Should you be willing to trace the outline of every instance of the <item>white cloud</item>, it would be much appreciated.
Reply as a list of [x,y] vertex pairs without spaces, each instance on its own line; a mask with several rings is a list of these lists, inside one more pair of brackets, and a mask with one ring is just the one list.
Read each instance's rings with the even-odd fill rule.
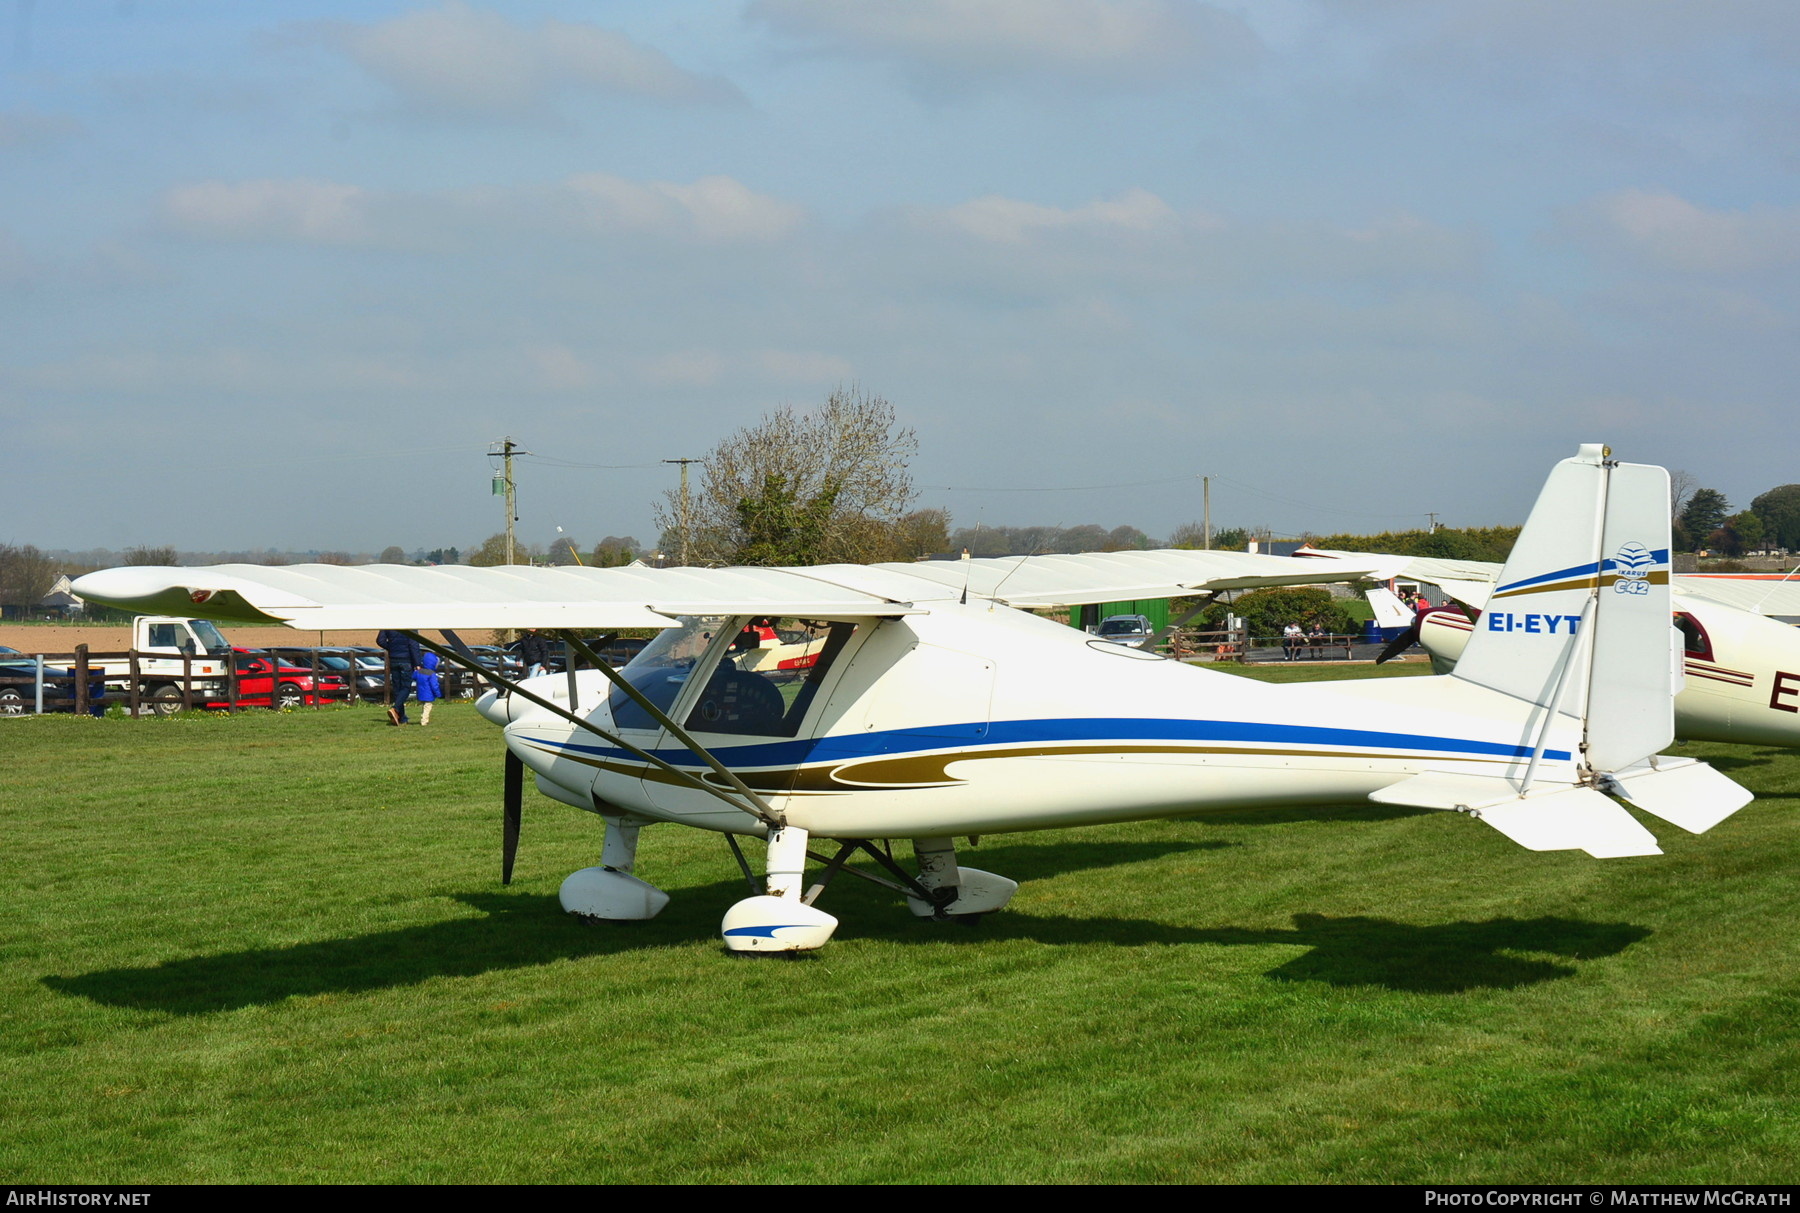
[[368,190],[352,184],[304,179],[199,182],[170,188],[161,202],[164,225],[185,235],[214,240],[417,249],[483,246],[497,238],[654,236],[671,241],[707,245],[771,243],[792,234],[805,220],[804,209],[723,176],[704,177],[690,183],[634,181],[602,173],[585,173],[550,186],[491,187],[427,194]]
[[775,241],[793,232],[804,220],[804,211],[798,206],[752,190],[732,177],[708,176],[686,185],[667,182],[635,182],[608,174],[590,173],[571,177],[563,188],[590,226],[601,232],[632,231],[691,237],[714,243]]
[[915,208],[902,212],[903,223],[922,243],[916,274],[937,273],[1006,290],[1077,295],[1098,287],[1162,287],[1179,289],[1280,282],[1366,282],[1468,275],[1478,263],[1479,243],[1469,235],[1403,212],[1357,226],[1323,223],[1298,224],[1239,219],[1199,210],[1182,211],[1148,190],[1136,189],[1067,209],[994,194],[945,208]]
[[517,118],[541,110],[556,94],[573,89],[649,98],[669,102],[712,102],[740,100],[740,94],[729,82],[683,70],[660,51],[636,43],[623,34],[588,23],[545,21],[531,28],[453,0],[442,8],[412,12],[372,25],[337,24],[327,27],[326,38],[356,63],[417,107],[437,111]]
[[904,66],[965,77],[1035,76],[1134,86],[1156,83],[1194,70],[1254,57],[1260,45],[1241,19],[1209,5],[1168,0],[909,0],[903,3],[869,3],[864,0],[757,0],[748,12],[778,30],[847,54],[895,60]]
[[1792,263],[1800,259],[1800,208],[1764,208],[1753,211],[1709,210],[1668,191],[1630,189],[1599,198],[1574,218],[1574,228],[1597,239],[1604,246],[1625,250],[1657,264],[1688,271],[1730,273]]
[[594,387],[599,378],[594,367],[574,351],[562,344],[532,345],[524,350],[524,354],[536,385],[548,391],[574,391]]
[[970,235],[985,240],[1013,244],[1022,243],[1032,234],[1060,229],[1119,230],[1143,232],[1172,226],[1178,221],[1175,211],[1157,195],[1135,188],[1112,200],[1098,201],[1073,209],[1062,209],[996,195],[974,199],[939,212],[942,221]]
[[289,242],[349,246],[368,242],[374,236],[367,218],[368,193],[357,186],[305,179],[275,180],[263,179],[239,182],[207,181],[171,188],[163,199],[163,217],[170,226],[187,235],[220,240]]
[[823,351],[768,348],[739,352],[695,348],[679,350],[637,361],[634,369],[639,382],[655,388],[707,388],[728,380],[735,383],[747,381],[787,386],[827,386],[855,379],[855,369],[850,359]]
[[693,349],[674,352],[641,360],[636,368],[639,379],[647,385],[657,387],[708,387],[720,381],[726,370],[726,359],[715,350]]

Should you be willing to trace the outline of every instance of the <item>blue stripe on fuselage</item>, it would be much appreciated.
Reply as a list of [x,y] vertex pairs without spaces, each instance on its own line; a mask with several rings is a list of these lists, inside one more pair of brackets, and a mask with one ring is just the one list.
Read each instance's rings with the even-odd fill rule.
[[[1025,744],[1117,742],[1175,742],[1358,747],[1509,758],[1529,758],[1533,750],[1528,746],[1398,732],[1241,721],[1134,718],[1064,718],[993,722],[976,747],[944,736],[951,729],[972,729],[974,725],[944,725],[822,738],[708,747],[714,755],[729,766],[748,768],[796,766],[811,761],[837,761],[910,753],[924,753]],[[533,738],[534,743],[598,757],[632,758],[627,751],[606,745]],[[694,762],[690,750],[679,747],[649,752],[671,765]],[[1570,752],[1548,749],[1545,758],[1568,760]]]

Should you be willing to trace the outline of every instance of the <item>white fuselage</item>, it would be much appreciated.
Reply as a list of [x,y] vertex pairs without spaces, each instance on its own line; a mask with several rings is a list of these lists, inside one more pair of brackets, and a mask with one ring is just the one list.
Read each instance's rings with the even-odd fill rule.
[[[669,715],[796,826],[824,837],[863,838],[990,833],[1189,814],[1216,809],[1350,802],[1428,768],[1517,777],[1531,758],[1542,716],[1518,700],[1450,678],[1411,678],[1274,686],[1125,648],[1009,608],[950,603],[899,618],[859,620],[855,635],[826,672],[794,737],[764,738],[708,733],[693,711],[709,670],[703,660],[670,705]],[[484,712],[507,725],[507,744],[535,771],[543,792],[580,807],[735,832],[762,832],[755,819],[516,696],[484,700]],[[702,761],[659,728],[620,728],[603,698],[609,686],[596,670],[579,675],[576,713],[682,769],[716,781]],[[1580,723],[1560,716],[1548,732],[1540,777],[1570,779]],[[523,685],[566,704],[567,677],[550,675]]]

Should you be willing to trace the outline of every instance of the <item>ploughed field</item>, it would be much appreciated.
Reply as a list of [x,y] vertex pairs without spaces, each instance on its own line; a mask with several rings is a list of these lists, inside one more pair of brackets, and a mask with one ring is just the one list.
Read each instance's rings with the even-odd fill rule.
[[[129,651],[133,642],[131,624],[109,625],[0,624],[0,646],[7,646],[28,654],[71,654],[78,645],[85,644],[92,653]],[[222,629],[232,645],[248,648],[311,646],[369,646],[374,644],[375,630],[298,631],[285,627],[254,627],[225,624]]]
[[598,859],[597,820],[529,796],[516,883],[499,885],[500,756],[496,732],[466,704],[446,703],[428,728],[390,729],[377,708],[142,719],[30,718],[0,723],[9,877],[0,892],[0,1175],[28,1183],[475,1181],[634,1182],[1026,1181],[1789,1182],[1799,1169],[1800,759],[1783,750],[1688,746],[1758,792],[1758,801],[1701,838],[1652,822],[1666,856],[1612,861],[1530,852],[1461,816],[1354,805],[987,838],[964,859],[1024,882],[1011,908],[975,928],[915,921],[888,891],[840,876],[820,902],[844,922],[828,948],[804,959],[728,958],[715,932],[744,885],[719,837],[662,825],[643,832],[638,873],[674,895],[659,920],[617,928],[582,925],[556,907],[561,877]]

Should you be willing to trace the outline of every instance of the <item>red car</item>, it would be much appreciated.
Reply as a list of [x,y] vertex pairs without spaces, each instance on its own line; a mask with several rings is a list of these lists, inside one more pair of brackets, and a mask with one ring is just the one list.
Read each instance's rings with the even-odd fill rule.
[[[345,700],[351,693],[345,678],[337,674],[320,673],[316,682],[312,669],[281,656],[234,647],[233,663],[236,671],[237,707],[265,707],[286,708]],[[205,703],[206,708],[220,708],[227,705],[222,701]]]

